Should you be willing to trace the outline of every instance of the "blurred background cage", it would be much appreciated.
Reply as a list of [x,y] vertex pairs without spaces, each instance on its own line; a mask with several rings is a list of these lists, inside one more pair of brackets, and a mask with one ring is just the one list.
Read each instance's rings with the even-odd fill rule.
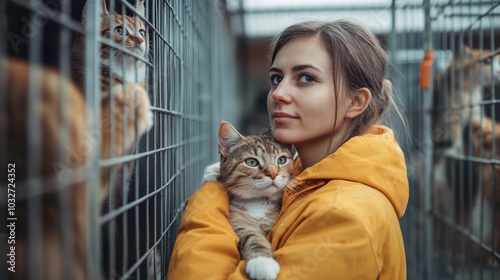
[[[393,83],[393,93],[407,118],[407,125],[389,120],[405,153],[410,184],[410,199],[406,213],[401,222],[406,249],[408,279],[497,279],[500,275],[500,139],[499,95],[500,67],[500,2],[484,0],[357,0],[353,1],[185,0],[145,0],[144,15],[139,15],[139,0],[106,0],[107,9],[121,15],[135,16],[144,23],[147,39],[146,56],[127,50],[124,43],[114,43],[101,30],[100,0],[93,1],[86,13],[86,25],[81,25],[85,1],[53,0],[7,0],[0,3],[0,33],[7,35],[0,43],[0,155],[1,172],[0,219],[8,224],[14,222],[17,228],[0,229],[1,266],[0,279],[76,279],[75,266],[83,267],[85,279],[164,279],[185,201],[200,185],[204,167],[218,159],[216,133],[221,119],[228,120],[246,134],[263,132],[268,126],[266,98],[269,89],[267,52],[271,38],[288,25],[305,20],[323,20],[350,19],[365,25],[377,35],[387,52],[390,61],[387,76]],[[98,120],[103,114],[101,84],[101,46],[107,46],[145,64],[147,80],[144,87],[149,99],[154,124],[150,130],[134,142],[133,152],[104,158],[98,154],[106,142],[91,132],[103,130]],[[81,90],[86,113],[79,115],[72,103],[71,86],[66,82],[72,78],[73,44],[78,36],[85,36],[85,88]],[[127,192],[107,196],[101,204],[99,191],[102,176],[115,166],[125,166],[111,175],[126,178]],[[86,150],[84,160],[75,169],[71,145],[75,119],[81,118],[85,125],[81,132]],[[24,272],[9,273],[10,239],[16,239],[16,270]],[[51,78],[58,82],[52,98],[47,98],[44,86]],[[24,99],[13,98],[15,81],[25,84]],[[9,66],[14,59],[28,65],[23,71],[13,73]],[[15,205],[9,205],[9,183],[15,184]],[[57,130],[47,131],[43,123],[55,118]],[[10,181],[8,163],[15,163],[16,180]],[[43,109],[46,104],[53,104],[50,110]],[[48,157],[46,149],[56,151]],[[137,134],[139,123],[132,128]],[[113,120],[112,127],[120,126]]]

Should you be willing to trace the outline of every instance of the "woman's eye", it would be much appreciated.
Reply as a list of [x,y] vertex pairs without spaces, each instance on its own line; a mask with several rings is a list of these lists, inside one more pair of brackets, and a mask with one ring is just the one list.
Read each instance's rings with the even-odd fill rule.
[[122,27],[115,27],[114,30],[114,32],[120,35],[122,35],[123,31]]
[[258,161],[254,158],[247,158],[246,160],[245,158],[245,162],[248,166],[252,167],[256,167],[258,165]]
[[313,76],[306,74],[302,75],[301,74],[299,81],[303,83],[307,83],[314,82],[315,80]]
[[270,77],[270,81],[272,85],[277,85],[282,81],[282,77],[275,75]]
[[139,32],[139,34],[143,37],[147,36],[146,35],[146,33],[144,29],[140,29]]
[[286,163],[287,162],[287,158],[284,156],[280,156],[282,157],[278,158],[277,163],[280,165],[282,165]]

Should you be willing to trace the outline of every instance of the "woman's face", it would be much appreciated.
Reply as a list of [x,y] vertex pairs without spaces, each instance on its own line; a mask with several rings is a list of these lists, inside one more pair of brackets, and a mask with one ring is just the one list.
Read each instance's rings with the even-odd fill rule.
[[[310,144],[315,145],[329,144],[332,140],[335,126],[336,128],[342,127],[342,121],[345,110],[340,103],[337,109],[337,123],[335,124],[335,117],[336,105],[332,67],[332,59],[318,36],[295,39],[281,48],[277,54],[269,72],[269,79],[272,86],[268,96],[267,106],[274,137],[279,141],[296,145]],[[344,100],[342,93],[338,100]]]

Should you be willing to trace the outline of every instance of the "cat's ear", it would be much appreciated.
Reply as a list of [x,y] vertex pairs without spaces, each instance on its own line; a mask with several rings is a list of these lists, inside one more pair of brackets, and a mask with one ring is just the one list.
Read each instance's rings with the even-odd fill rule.
[[272,129],[270,126],[262,135],[267,137],[270,138],[274,138],[273,134],[272,133]]
[[[109,15],[109,13],[107,9],[106,2],[105,0],[102,0],[102,6],[97,3],[96,4],[98,5],[97,10],[97,12],[98,16],[102,17],[104,15]],[[85,27],[86,20],[86,17],[88,4],[90,1],[91,0],[87,1],[83,9],[82,16],[82,22]]]
[[139,1],[138,8],[137,6],[138,13],[140,16],[145,17],[145,10],[144,1],[140,0],[142,1]]
[[240,141],[243,140],[243,136],[230,124],[228,122],[222,121],[219,128],[218,139],[218,144],[219,152],[222,156],[226,156],[231,146]]
[[472,55],[472,50],[468,45],[464,43],[465,44],[460,44],[456,47],[454,51],[455,53],[455,57],[457,60],[462,58],[470,58]]

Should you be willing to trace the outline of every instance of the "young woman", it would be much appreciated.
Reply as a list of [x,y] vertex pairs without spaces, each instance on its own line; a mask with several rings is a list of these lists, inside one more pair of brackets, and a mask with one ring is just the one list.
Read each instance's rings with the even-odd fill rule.
[[[273,41],[269,74],[271,88],[268,98],[268,110],[273,134],[276,140],[294,145],[299,156],[295,164],[295,176],[306,183],[299,191],[285,192],[279,217],[268,236],[280,267],[278,279],[406,279],[405,253],[398,219],[404,214],[409,194],[404,156],[390,129],[377,124],[391,103],[391,83],[384,79],[387,61],[385,53],[376,37],[362,26],[346,21],[331,22],[307,22],[288,27]],[[205,184],[188,200],[168,270],[168,279],[247,279],[237,246],[238,239],[227,219],[228,211],[228,196],[221,184],[210,182]]]

